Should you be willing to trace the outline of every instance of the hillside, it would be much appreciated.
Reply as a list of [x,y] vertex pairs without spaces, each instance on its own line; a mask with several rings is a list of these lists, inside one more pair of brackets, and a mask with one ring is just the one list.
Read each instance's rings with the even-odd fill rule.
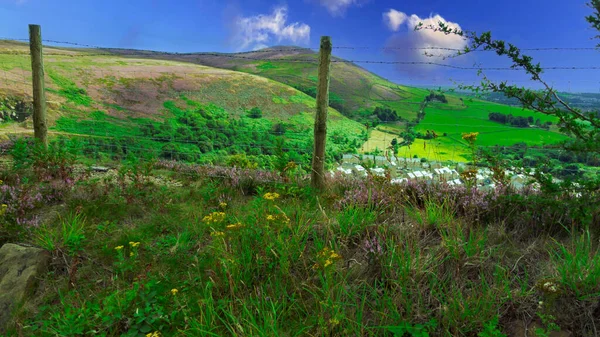
[[[277,136],[284,136],[286,147],[294,152],[291,156],[305,156],[312,151],[312,129],[314,122],[315,99],[291,87],[262,77],[183,62],[103,55],[85,50],[45,48],[47,100],[51,102],[49,113],[51,130],[71,134],[96,136],[94,142],[102,142],[103,138],[118,137],[130,149],[154,149],[163,158],[180,158],[196,162],[202,157],[215,159],[229,155],[243,153],[257,156],[275,154]],[[0,62],[5,77],[0,82],[0,97],[30,97],[31,79],[27,45],[3,41],[0,45]],[[364,126],[347,118],[331,107],[329,114],[329,155],[336,155],[360,146]],[[6,123],[1,127],[5,132],[28,132],[22,124]],[[259,116],[249,117],[249,110],[258,110]]]
[[[366,153],[385,151],[394,138],[402,140],[401,135],[407,128],[407,121],[419,122],[414,131],[425,134],[428,129],[434,131],[439,135],[447,134],[434,140],[417,139],[412,146],[401,146],[397,155],[403,157],[411,157],[415,156],[438,160],[465,161],[469,159],[467,144],[461,139],[462,133],[479,132],[481,145],[486,146],[510,146],[523,142],[529,145],[540,145],[554,143],[567,138],[558,132],[555,127],[548,130],[537,128],[519,128],[490,121],[487,116],[493,112],[529,117],[556,124],[556,119],[534,112],[478,99],[462,99],[461,96],[446,93],[447,103],[431,102],[423,109],[424,115],[422,119],[416,118],[422,108],[422,103],[429,94],[430,90],[399,85],[388,81],[356,65],[334,56],[332,65],[331,88],[331,105],[349,117],[360,122],[378,124],[369,130],[369,139],[359,150]],[[211,53],[195,53],[180,55],[145,52],[144,56],[156,59],[168,59],[193,63],[258,75],[313,93],[317,82],[317,53],[303,48],[278,46],[247,53],[237,54]],[[376,107],[386,108],[396,111],[401,121],[385,122],[377,119],[373,112]],[[126,55],[132,52],[127,50],[109,49],[111,53]]]
[[[317,54],[311,50],[294,47],[275,47],[244,54],[200,53],[178,54],[119,49],[88,49],[46,48],[48,76],[49,98],[59,103],[50,118],[63,118],[55,126],[55,131],[90,134],[91,126],[70,120],[83,112],[98,111],[106,113],[109,119],[87,121],[93,124],[125,125],[121,128],[103,127],[98,136],[112,136],[116,133],[139,137],[159,138],[163,142],[146,144],[160,152],[168,139],[184,141],[175,148],[171,145],[163,156],[169,157],[174,150],[180,158],[197,160],[200,154],[211,153],[213,160],[223,155],[223,150],[232,153],[272,154],[275,143],[273,139],[254,141],[258,134],[286,132],[289,147],[298,149],[299,154],[307,155],[311,150],[311,131],[315,89],[317,78]],[[478,132],[481,146],[510,146],[520,143],[539,145],[558,142],[566,138],[554,126],[549,129],[535,127],[521,128],[489,121],[489,113],[510,114],[556,124],[556,120],[541,114],[496,103],[445,93],[445,103],[433,101],[422,105],[431,91],[394,84],[350,62],[333,62],[332,67],[330,149],[331,158],[339,158],[342,152],[380,153],[389,148],[394,138],[402,144],[404,132],[412,132],[416,138],[410,146],[399,146],[397,155],[403,157],[418,157],[444,161],[468,161],[469,148],[461,138],[463,133]],[[213,112],[215,116],[239,119],[243,124],[227,125],[226,138],[235,138],[237,142],[215,135],[202,135],[197,130],[161,132],[159,123],[164,117],[178,118],[200,106]],[[2,42],[0,49],[10,54],[0,54],[0,61],[7,74],[5,82],[0,88],[9,94],[29,93],[28,58],[20,54],[27,53],[27,45],[11,42]],[[377,108],[394,112],[399,117],[392,121],[382,120],[374,113]],[[261,109],[264,117],[257,120],[246,117],[247,111],[255,107]],[[440,136],[434,140],[424,137],[428,130]],[[173,130],[181,126],[178,122],[162,127]],[[75,97],[80,90],[84,90],[86,97]],[[368,134],[364,134],[364,123],[369,125]],[[191,147],[190,142],[205,144]],[[139,124],[153,124],[150,129]],[[211,127],[224,128],[211,122]]]
[[[217,68],[227,69],[259,75],[295,87],[300,87],[306,90],[316,87],[318,76],[317,68],[318,54],[311,50],[295,47],[276,46],[248,53],[238,54],[212,53],[194,53],[181,55],[144,52],[145,57],[189,62]],[[410,102],[421,102],[428,93],[426,90],[399,85],[388,81],[356,65],[334,56],[332,60],[330,90],[332,105],[345,114],[356,117],[362,115],[378,106],[387,107],[398,111],[399,115],[408,119],[414,119],[418,111],[418,104],[406,104]],[[109,49],[110,52],[127,56],[132,51],[119,49]]]

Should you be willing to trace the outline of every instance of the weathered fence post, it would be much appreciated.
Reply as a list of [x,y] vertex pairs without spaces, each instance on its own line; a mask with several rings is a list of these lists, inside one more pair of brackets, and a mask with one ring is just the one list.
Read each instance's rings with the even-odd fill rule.
[[44,146],[47,146],[47,133],[46,110],[46,105],[44,79],[43,53],[42,48],[41,27],[38,25],[29,24],[30,44],[30,48],[32,71],[33,95],[33,113],[34,135]]
[[317,189],[322,190],[325,186],[324,162],[325,158],[326,135],[327,127],[327,114],[329,101],[330,66],[331,62],[332,42],[329,36],[321,37],[318,74],[318,83],[316,101],[316,112],[314,128],[314,149],[312,163],[312,171],[311,178],[312,186]]

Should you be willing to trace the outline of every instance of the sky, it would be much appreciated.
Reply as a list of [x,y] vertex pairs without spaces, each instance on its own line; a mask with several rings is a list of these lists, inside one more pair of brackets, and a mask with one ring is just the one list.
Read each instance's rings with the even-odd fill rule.
[[[478,32],[491,31],[494,38],[505,40],[522,48],[557,48],[594,47],[598,41],[590,40],[596,34],[585,20],[585,16],[591,13],[584,0],[507,0],[501,1],[479,0],[286,0],[275,1],[259,0],[113,0],[96,1],[85,0],[0,0],[0,38],[25,39],[28,35],[28,24],[41,24],[44,39],[71,42],[104,47],[146,49],[174,52],[228,52],[247,51],[269,46],[294,45],[318,49],[320,36],[331,36],[336,56],[358,61],[405,62],[435,62],[464,67],[506,67],[511,65],[506,59],[488,52],[476,53],[449,59],[447,52],[436,50],[433,57],[423,56],[423,51],[415,48],[433,47],[462,48],[466,42],[458,37],[430,31],[415,32],[412,28],[419,22],[434,24],[442,20],[451,27]],[[425,85],[446,86],[455,83],[473,84],[480,80],[476,70],[460,70],[434,66],[356,63],[361,66],[397,83],[409,85]],[[600,70],[547,70],[543,77],[561,91],[600,93]],[[600,50],[526,51],[545,67],[600,67]],[[489,71],[484,73],[493,80],[507,80],[519,85],[530,86],[527,76],[518,71]]]

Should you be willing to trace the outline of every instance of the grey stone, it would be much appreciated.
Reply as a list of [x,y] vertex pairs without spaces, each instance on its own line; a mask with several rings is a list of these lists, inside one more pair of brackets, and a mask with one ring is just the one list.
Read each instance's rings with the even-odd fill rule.
[[18,304],[34,293],[38,285],[38,279],[44,272],[49,264],[50,256],[48,252],[41,249],[30,247],[25,247],[7,243],[0,248],[0,334],[4,331],[10,321],[13,311]]

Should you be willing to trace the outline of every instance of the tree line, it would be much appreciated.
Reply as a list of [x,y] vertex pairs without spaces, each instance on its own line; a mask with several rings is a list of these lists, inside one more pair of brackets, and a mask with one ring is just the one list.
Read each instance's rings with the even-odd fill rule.
[[549,129],[552,124],[550,121],[542,123],[540,119],[535,119],[531,116],[526,117],[522,116],[514,116],[511,114],[505,114],[497,112],[491,112],[488,116],[489,120],[503,124],[507,124],[515,127],[526,128],[530,127],[532,125],[545,129]]

